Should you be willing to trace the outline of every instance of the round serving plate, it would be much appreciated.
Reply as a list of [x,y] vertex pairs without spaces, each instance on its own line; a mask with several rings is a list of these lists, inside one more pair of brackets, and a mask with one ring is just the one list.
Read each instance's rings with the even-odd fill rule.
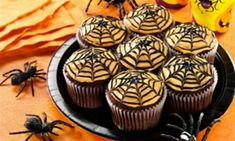
[[[133,140],[137,141],[144,140],[160,140],[160,133],[164,132],[165,133],[169,131],[164,128],[163,122],[161,120],[159,125],[153,129],[145,131],[137,132],[124,132],[117,129],[114,125],[112,121],[111,114],[107,104],[100,108],[96,109],[87,109],[81,108],[73,104],[71,99],[68,96],[65,81],[62,73],[62,69],[64,64],[67,59],[75,50],[79,49],[79,46],[77,42],[75,37],[73,36],[62,45],[56,52],[52,58],[48,70],[48,89],[51,97],[55,104],[61,112],[71,120],[80,126],[96,134],[109,138],[117,140]],[[233,63],[227,52],[219,45],[214,64],[218,72],[218,83],[214,93],[212,102],[208,108],[203,111],[205,115],[203,119],[201,129],[205,128],[211,123],[213,119],[218,118],[226,111],[230,104],[233,98],[235,91],[235,72],[234,68]],[[166,111],[162,116],[163,118],[166,114]],[[172,134],[170,133],[170,129],[168,134]]]

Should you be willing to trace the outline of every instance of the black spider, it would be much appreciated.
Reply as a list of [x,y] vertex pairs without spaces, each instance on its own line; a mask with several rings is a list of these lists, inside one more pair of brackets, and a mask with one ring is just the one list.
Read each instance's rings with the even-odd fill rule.
[[[119,9],[119,17],[122,18],[123,18],[126,13],[124,8],[123,3],[126,1],[124,0],[103,0],[105,1],[109,4],[107,4],[107,9],[111,4],[113,5]],[[135,0],[128,0],[128,2],[131,6],[133,9],[137,7],[138,7],[138,5]],[[89,8],[92,1],[93,0],[89,0],[88,4],[85,11],[87,12]],[[103,1],[101,0],[99,0],[98,5]]]
[[206,12],[213,12],[215,10],[219,10],[217,9],[217,5],[220,1],[220,3],[223,3],[222,0],[199,0],[199,3],[198,0],[195,0],[195,4],[196,2],[199,9],[201,12],[202,14],[203,12],[202,13],[203,10],[201,9],[206,9]]
[[37,115],[30,114],[26,114],[26,116],[28,116],[31,118],[27,118],[24,125],[28,130],[25,131],[11,132],[8,134],[13,135],[19,134],[32,133],[24,140],[27,141],[35,134],[39,134],[42,137],[43,141],[46,141],[45,135],[51,141],[52,141],[51,137],[48,135],[52,134],[56,136],[60,136],[58,134],[53,132],[53,129],[56,128],[62,130],[64,130],[60,127],[56,125],[58,125],[61,124],[71,128],[74,128],[74,126],[70,125],[70,124],[60,120],[56,120],[51,122],[47,122],[47,117],[46,113],[43,112],[44,119],[43,120]]
[[47,73],[43,72],[42,73],[43,69],[41,69],[37,70],[37,65],[33,66],[31,65],[36,64],[37,61],[33,61],[31,62],[26,62],[24,65],[24,71],[20,70],[21,69],[16,69],[10,70],[10,71],[3,74],[3,77],[6,77],[0,84],[1,85],[8,79],[11,77],[11,84],[14,85],[19,85],[23,83],[23,86],[19,92],[16,96],[17,97],[19,96],[26,86],[27,85],[27,81],[30,79],[31,86],[32,92],[33,97],[34,95],[33,79],[31,78],[36,77],[40,79],[45,80],[47,79],[42,76],[39,75],[44,75]]
[[[176,113],[172,113],[174,114],[170,114],[170,115],[178,118],[182,125],[182,127],[176,126],[178,125],[169,124],[165,125],[169,128],[177,130],[181,132],[180,136],[179,137],[175,137],[171,135],[167,134],[161,134],[161,136],[170,140],[177,141],[197,141],[196,136],[197,138],[197,134],[198,135],[201,124],[202,119],[204,115],[205,114],[201,113],[198,120],[196,124],[196,129],[194,129],[194,120],[192,115],[190,113],[189,118],[189,124],[190,124],[188,128],[186,122],[183,117]],[[219,119],[214,119],[207,128],[205,133],[202,139],[202,141],[206,141],[207,138],[209,133],[211,130],[212,126],[216,123],[220,121]]]

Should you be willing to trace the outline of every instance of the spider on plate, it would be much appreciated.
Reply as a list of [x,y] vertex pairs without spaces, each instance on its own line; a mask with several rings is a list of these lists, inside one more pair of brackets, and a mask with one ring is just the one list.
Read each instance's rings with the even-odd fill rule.
[[19,96],[26,86],[27,84],[27,82],[30,78],[30,82],[32,91],[32,96],[34,96],[34,94],[33,79],[31,78],[36,77],[40,79],[45,80],[47,79],[40,75],[44,75],[47,73],[43,72],[42,73],[43,69],[40,69],[38,70],[36,65],[34,65],[38,62],[36,60],[31,62],[26,62],[24,65],[24,71],[23,71],[19,69],[14,69],[7,72],[3,74],[3,77],[7,77],[0,83],[0,86],[7,80],[10,78],[11,78],[11,84],[14,85],[19,85],[23,83],[23,86],[16,96],[17,97]]
[[33,136],[33,135],[38,134],[42,137],[43,141],[46,141],[45,135],[50,141],[52,141],[51,137],[48,135],[52,134],[56,136],[60,136],[57,133],[53,132],[53,129],[56,128],[62,130],[64,130],[60,127],[56,125],[58,125],[61,124],[71,128],[74,128],[74,126],[70,125],[70,124],[60,120],[56,120],[51,122],[47,122],[47,116],[45,112],[43,112],[44,119],[42,120],[38,115],[28,114],[25,115],[29,117],[30,118],[27,118],[24,125],[28,130],[25,131],[11,132],[8,134],[13,135],[19,134],[32,133],[24,140],[27,141]]
[[[126,1],[124,0],[103,0],[105,1],[109,4],[107,4],[107,9],[111,4],[113,5],[119,9],[119,17],[122,18],[123,18],[126,13],[124,8],[123,3]],[[137,7],[138,7],[138,5],[135,0],[128,0],[128,2],[131,6],[133,9]],[[93,0],[89,0],[88,4],[85,11],[88,12],[88,10],[90,6],[90,5]],[[103,1],[101,0],[99,0],[98,5]]]
[[[178,118],[182,125],[182,127],[180,127],[177,125],[170,124],[166,124],[167,127],[173,129],[180,131],[181,133],[179,137],[175,137],[172,135],[162,133],[160,136],[173,141],[197,141],[196,136],[197,138],[197,134],[198,135],[204,113],[200,113],[199,118],[196,124],[196,129],[194,129],[194,120],[192,115],[190,113],[189,118],[189,126],[188,128],[186,122],[183,117],[176,113],[173,113],[169,115]],[[218,122],[220,122],[220,119],[214,119],[206,129],[206,131],[204,135],[203,136],[202,141],[206,141],[207,138],[209,133],[211,130],[212,126]]]

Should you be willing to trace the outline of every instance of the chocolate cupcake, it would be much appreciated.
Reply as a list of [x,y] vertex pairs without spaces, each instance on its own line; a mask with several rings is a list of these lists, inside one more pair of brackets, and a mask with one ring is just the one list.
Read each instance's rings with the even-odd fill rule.
[[118,72],[119,68],[119,62],[117,57],[112,53],[103,48],[87,48],[85,49],[81,49],[76,51],[69,57],[64,66],[63,73],[66,81],[68,93],[71,98],[73,102],[79,106],[86,108],[94,108],[101,107],[103,103],[105,92],[105,86],[108,82],[110,78]]
[[217,77],[217,72],[214,66],[209,63],[206,59],[196,56],[187,57],[185,56],[174,56],[165,64],[162,70],[161,77],[165,82],[168,92],[168,103],[170,108],[173,112],[184,113],[194,113],[199,112],[208,107],[212,100],[214,90],[217,83],[218,75]]
[[175,24],[173,18],[166,8],[163,7],[159,5],[149,4],[145,4],[135,9],[127,14],[124,18],[124,23],[130,31],[143,35],[150,34],[154,34],[159,37],[162,37],[167,29]]
[[151,35],[147,35],[145,36],[139,37],[135,37],[132,39],[124,43],[119,45],[117,48],[117,53],[120,59],[121,64],[126,68],[129,69],[141,69],[151,71],[155,70],[161,66],[165,61],[168,55],[168,47],[158,38]]
[[141,70],[129,70],[127,71],[121,72],[112,78],[108,85],[106,92],[106,98],[112,113],[112,118],[114,123],[120,130],[129,131],[133,131],[150,129],[154,127],[158,124],[161,114],[166,97],[166,91],[163,83],[159,80],[157,76],[149,72]]
[[165,40],[168,45],[169,45],[170,51],[173,54],[171,55],[182,54],[196,55],[207,58],[207,60],[211,63],[213,63],[217,51],[218,43],[218,42],[215,35],[212,31],[205,27],[199,25],[195,23],[182,23],[168,30],[165,36]]
[[113,17],[107,16],[106,17],[102,16],[94,16],[90,18],[89,18],[83,22],[79,29],[78,30],[77,35],[76,33],[77,40],[81,46],[81,47],[85,48],[90,47],[112,47],[122,42],[126,39],[127,35],[127,28],[124,26],[123,21],[120,20]]

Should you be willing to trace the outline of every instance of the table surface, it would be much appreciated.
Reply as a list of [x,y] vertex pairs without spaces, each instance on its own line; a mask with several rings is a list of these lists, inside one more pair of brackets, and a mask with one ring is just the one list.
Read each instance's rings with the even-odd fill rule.
[[[75,129],[71,129],[64,127],[64,131],[55,130],[61,136],[51,136],[53,140],[60,141],[72,141],[76,140],[83,141],[103,141],[110,140],[93,134],[87,131],[76,125],[67,119],[56,107],[50,97],[47,88],[47,84],[44,82],[35,81],[35,95],[36,96],[32,97],[30,87],[26,87],[22,94],[17,98],[15,97],[20,87],[15,86],[11,86],[8,80],[7,83],[0,87],[0,103],[2,104],[0,107],[0,141],[15,141],[24,140],[29,134],[25,134],[14,136],[10,136],[8,132],[16,131],[20,131],[25,130],[23,125],[26,119],[25,114],[36,114],[41,116],[43,111],[48,114],[48,120],[51,121],[57,119],[63,120],[72,124],[75,126]],[[215,125],[209,136],[207,141],[233,141],[235,138],[235,112],[233,112],[235,109],[235,101],[234,99],[229,108],[221,118],[221,122]],[[0,57],[0,74],[8,71],[14,68],[18,68],[22,69],[25,62],[29,61],[38,60],[38,67],[42,68],[46,71],[50,60],[53,54],[54,53],[48,52],[50,53],[38,54],[33,54],[22,56],[17,56],[12,58],[8,58]],[[220,43],[227,51],[235,62],[234,38],[235,36],[235,12],[233,12],[233,16],[229,31],[227,33],[217,36]],[[190,7],[189,5],[179,10],[170,10],[174,17],[178,21],[191,21],[191,16]],[[40,140],[40,136],[33,136],[30,141],[36,141]],[[79,7],[84,9],[87,3],[82,3]],[[99,12],[102,10],[97,8],[91,12]],[[200,140],[201,136],[205,133],[202,131],[199,135],[198,139]],[[145,0],[148,2],[153,2],[153,0]],[[91,6],[92,10],[96,6]],[[4,79],[0,75],[0,80]],[[141,3],[140,0],[136,1]]]

